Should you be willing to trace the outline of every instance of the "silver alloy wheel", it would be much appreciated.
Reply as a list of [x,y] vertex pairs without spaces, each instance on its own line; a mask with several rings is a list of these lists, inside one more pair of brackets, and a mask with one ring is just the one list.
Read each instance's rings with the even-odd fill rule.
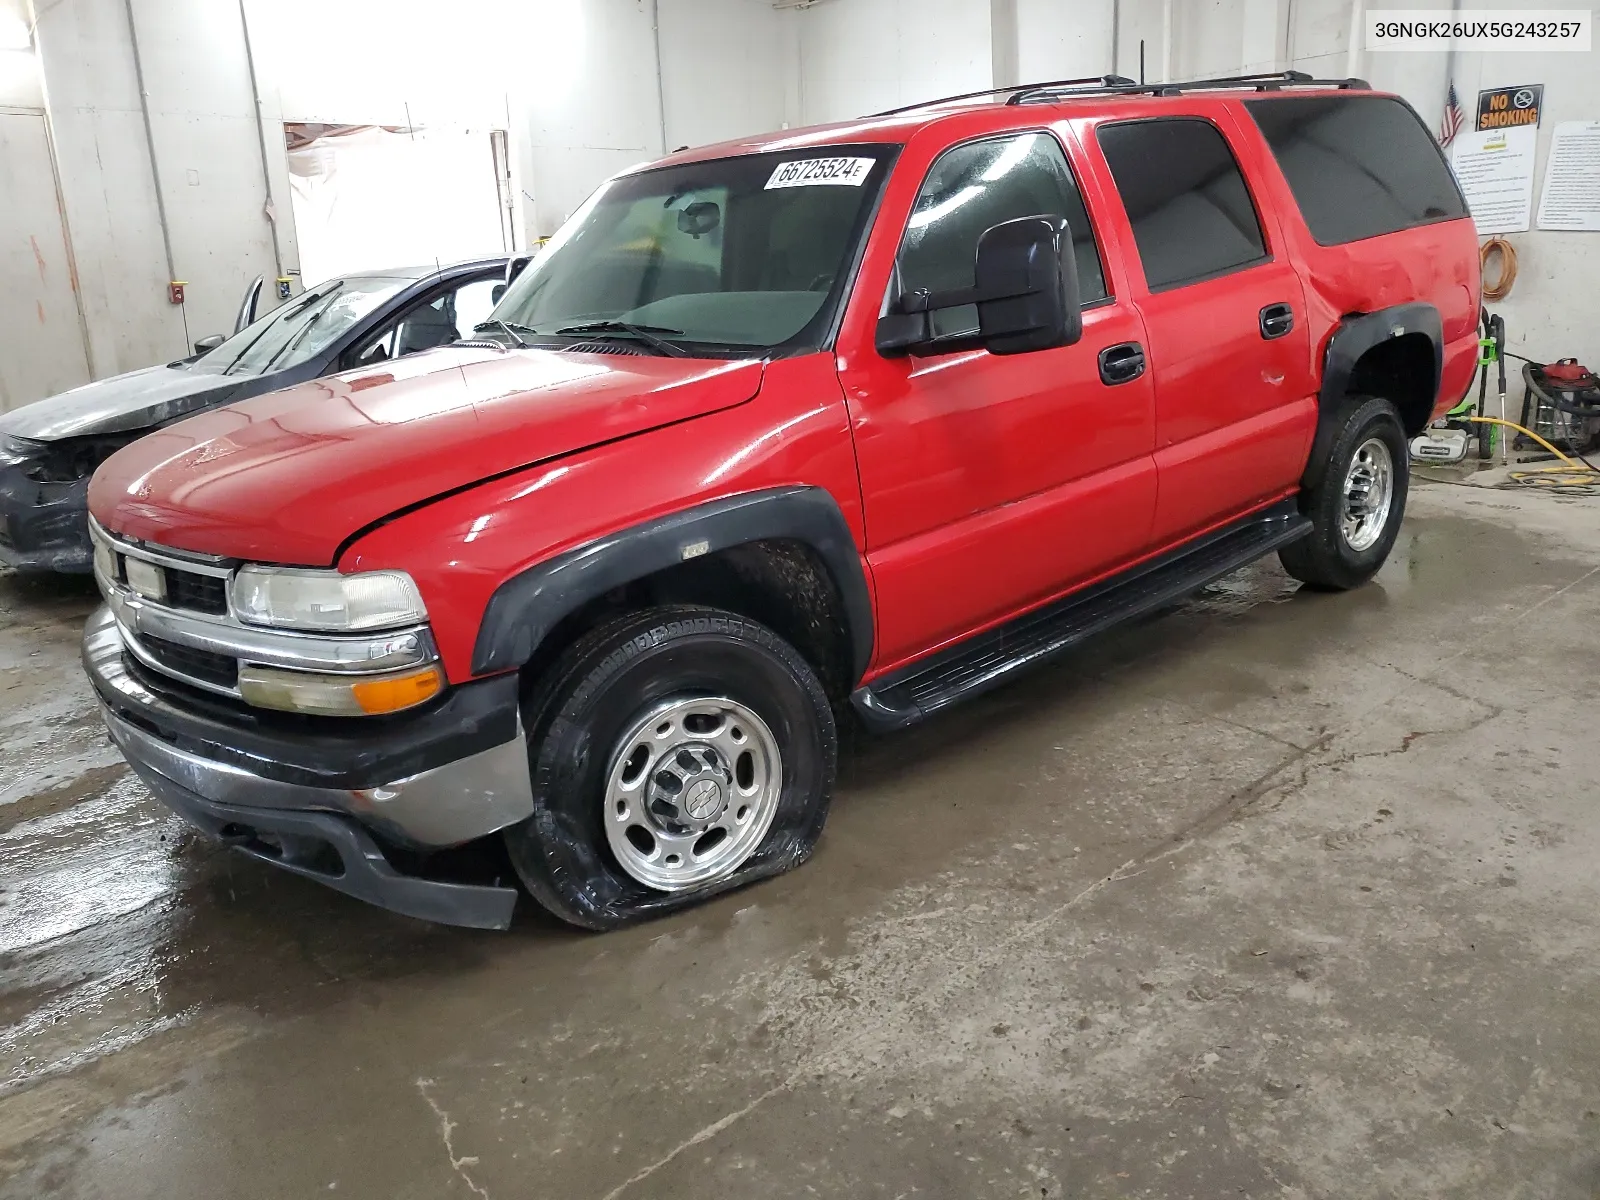
[[621,868],[636,881],[664,892],[712,883],[733,873],[762,844],[777,810],[782,788],[782,763],[775,738],[766,724],[748,707],[725,697],[693,697],[667,701],[641,716],[615,745],[610,762],[602,817],[608,843]]
[[1343,489],[1344,507],[1340,522],[1342,536],[1352,551],[1361,552],[1370,548],[1379,540],[1387,523],[1393,502],[1395,478],[1393,459],[1388,444],[1380,438],[1371,437],[1358,447],[1348,469]]

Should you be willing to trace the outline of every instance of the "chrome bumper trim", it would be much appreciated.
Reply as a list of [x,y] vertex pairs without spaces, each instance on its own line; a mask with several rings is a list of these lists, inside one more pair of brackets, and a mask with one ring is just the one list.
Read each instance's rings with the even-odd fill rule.
[[[97,561],[94,576],[131,653],[152,670],[213,693],[239,698],[240,691],[178,671],[154,657],[140,642],[141,637],[151,637],[205,652],[231,657],[245,664],[331,674],[361,674],[385,672],[434,663],[440,658],[430,628],[425,624],[402,629],[351,635],[320,635],[246,625],[229,615],[215,615],[169,607],[147,599],[116,580],[107,577]],[[232,569],[131,544],[109,534],[90,518],[91,539],[118,554],[139,558],[165,567],[226,578]]]
[[[172,784],[208,802],[267,811],[318,811],[340,813],[404,843],[428,849],[457,845],[494,832],[530,816],[533,806],[527,751],[519,719],[514,736],[504,742],[425,771],[376,786],[348,790],[307,785],[272,778],[180,748],[115,713],[101,700],[101,713],[111,737],[133,768],[161,796],[159,784]],[[85,626],[85,665],[131,705],[155,705],[155,697],[123,667],[118,656],[120,634],[101,609]]]
[[334,812],[352,816],[365,825],[419,847],[440,848],[462,844],[512,825],[532,814],[532,801],[526,745],[521,737],[438,768],[378,787],[342,792],[268,779],[243,769],[181,750],[115,715],[102,702],[101,712],[112,738],[135,771],[148,782],[170,782],[210,802],[244,808]]

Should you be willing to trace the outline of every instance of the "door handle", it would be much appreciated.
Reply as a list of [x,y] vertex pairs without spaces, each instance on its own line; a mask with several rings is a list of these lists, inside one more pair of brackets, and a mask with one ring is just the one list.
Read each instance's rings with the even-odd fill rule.
[[1146,357],[1142,346],[1135,342],[1126,342],[1101,349],[1098,356],[1099,373],[1103,383],[1107,385],[1115,385],[1130,382],[1142,376],[1146,367]]
[[1278,303],[1265,306],[1259,311],[1259,327],[1262,339],[1271,340],[1287,335],[1294,328],[1294,318],[1292,307],[1287,303]]

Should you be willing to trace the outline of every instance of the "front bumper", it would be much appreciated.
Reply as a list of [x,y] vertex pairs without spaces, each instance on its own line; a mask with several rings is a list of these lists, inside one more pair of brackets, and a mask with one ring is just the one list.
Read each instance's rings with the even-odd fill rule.
[[100,609],[86,626],[82,657],[112,739],[156,797],[202,829],[259,858],[383,907],[427,920],[485,928],[504,928],[510,921],[516,889],[433,880],[399,871],[384,852],[383,844],[422,851],[460,845],[518,822],[532,813],[531,789],[514,677],[500,677],[453,688],[444,701],[416,715],[379,721],[371,718],[278,719],[168,687],[127,660],[120,631],[109,609]]
[[0,563],[19,570],[85,573],[92,569],[92,549],[87,526],[87,500],[88,477],[69,483],[41,483],[27,477],[21,464],[0,458]]

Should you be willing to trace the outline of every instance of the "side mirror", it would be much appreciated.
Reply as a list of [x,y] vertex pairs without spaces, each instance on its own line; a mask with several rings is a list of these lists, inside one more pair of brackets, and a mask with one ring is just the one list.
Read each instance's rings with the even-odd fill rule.
[[[1069,225],[1064,218],[1042,215],[1013,219],[990,227],[977,240],[974,287],[935,293],[924,291],[902,294],[878,324],[876,342],[879,352],[887,356],[926,351],[951,351],[982,347],[997,355],[1022,353],[1072,344],[1082,337],[1082,321],[1074,252]],[[976,305],[979,330],[969,335],[934,338],[930,316],[933,311]]]
[[219,347],[225,340],[224,335],[214,334],[196,340],[193,345],[195,355],[199,356]]
[[531,261],[534,255],[530,253],[516,254],[509,258],[505,270],[504,283],[507,287],[518,277]]
[[502,282],[494,285],[491,290],[491,305],[497,305],[504,296],[508,285]]
[[260,293],[264,284],[264,277],[258,276],[246,290],[237,314],[233,332],[238,333],[255,321],[256,317]]

